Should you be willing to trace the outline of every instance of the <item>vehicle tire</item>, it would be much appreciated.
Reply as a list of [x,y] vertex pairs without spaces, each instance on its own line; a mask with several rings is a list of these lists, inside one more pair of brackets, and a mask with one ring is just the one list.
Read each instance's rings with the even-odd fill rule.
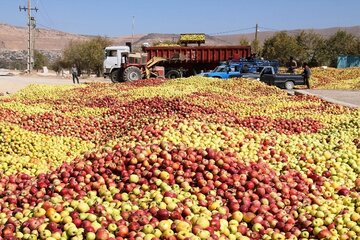
[[120,70],[118,69],[119,70],[115,70],[110,74],[110,78],[113,83],[116,83],[120,81]]
[[294,82],[292,81],[286,81],[285,84],[285,88],[288,90],[292,90],[294,87]]
[[139,68],[132,66],[125,69],[123,74],[123,78],[125,82],[129,81],[133,81],[142,79],[142,77],[141,70]]
[[166,73],[166,78],[171,79],[181,78],[182,76],[181,72],[177,70],[171,70]]

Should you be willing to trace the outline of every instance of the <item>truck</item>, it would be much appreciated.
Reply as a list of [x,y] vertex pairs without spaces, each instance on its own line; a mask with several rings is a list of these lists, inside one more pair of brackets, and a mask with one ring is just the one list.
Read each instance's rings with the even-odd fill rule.
[[301,74],[288,74],[290,73],[282,74],[277,74],[272,66],[266,66],[268,67],[264,67],[260,74],[260,76],[259,80],[269,85],[278,86],[276,87],[283,88],[289,90],[293,89],[295,85],[306,85],[305,79],[303,75]]
[[251,46],[161,46],[155,46],[151,47],[145,46],[142,47],[142,52],[134,53],[131,52],[131,46],[110,46],[105,48],[104,71],[104,77],[110,77],[112,82],[131,81],[153,77],[176,78],[192,76],[204,71],[208,71],[215,68],[221,62],[231,59],[238,59],[245,58],[251,55]]
[[[245,74],[246,75],[252,74],[257,75],[259,75],[262,69],[266,66],[273,66],[273,67],[276,73],[278,71],[279,63],[276,61],[271,61],[258,59],[250,60],[241,59],[240,61],[232,61],[224,63],[223,63],[210,72],[209,72],[198,74],[205,77],[219,78],[222,79],[234,78],[237,77],[241,77]],[[245,72],[245,68],[246,66],[246,70]]]

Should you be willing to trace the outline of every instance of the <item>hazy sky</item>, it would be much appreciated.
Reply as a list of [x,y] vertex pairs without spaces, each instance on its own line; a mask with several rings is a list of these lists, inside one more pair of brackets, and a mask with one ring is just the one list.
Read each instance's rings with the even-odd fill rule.
[[[340,27],[360,25],[360,0],[221,0],[31,0],[32,7],[37,7],[39,11],[33,12],[38,28],[48,28],[73,33],[106,36],[116,36],[136,34],[153,33],[179,33],[200,32],[213,35],[218,34],[225,34],[253,32],[256,22],[260,27],[260,31],[273,30],[286,30],[302,28],[315,28]],[[19,6],[27,6],[27,0],[0,0],[0,22],[18,26],[27,26],[27,13],[19,11]]]

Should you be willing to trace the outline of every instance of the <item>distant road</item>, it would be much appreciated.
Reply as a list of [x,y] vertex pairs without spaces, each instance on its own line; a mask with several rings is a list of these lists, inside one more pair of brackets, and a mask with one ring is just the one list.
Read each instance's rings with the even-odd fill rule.
[[323,99],[323,100],[337,104],[353,108],[360,108],[360,91],[358,90],[323,90],[311,89],[308,89],[304,90],[295,90],[295,94],[300,94],[313,95]]
[[[72,79],[68,78],[52,77],[44,76],[0,76],[0,94],[2,93],[6,94],[7,93],[11,94],[16,92],[26,87],[31,84],[39,84],[56,85],[60,85],[73,84]],[[110,82],[110,80],[109,79],[99,78],[89,78],[85,79],[80,79],[80,83],[91,82]]]

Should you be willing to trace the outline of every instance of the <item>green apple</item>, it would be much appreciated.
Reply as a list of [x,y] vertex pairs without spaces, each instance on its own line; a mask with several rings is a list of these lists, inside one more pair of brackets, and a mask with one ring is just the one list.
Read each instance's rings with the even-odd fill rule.
[[166,207],[167,210],[172,211],[176,209],[177,208],[177,204],[176,203],[172,201],[173,202],[168,203]]
[[139,180],[139,176],[135,174],[131,174],[129,178],[130,182],[133,183],[137,183]]
[[52,213],[52,214],[48,216],[50,221],[53,222],[58,223],[60,222],[62,217],[61,216],[59,213],[55,212]]
[[189,231],[191,226],[190,225],[188,222],[182,221],[180,221],[176,223],[176,231],[179,232],[184,232]]
[[93,222],[97,220],[97,216],[95,214],[89,213],[87,216],[87,220],[90,220],[88,221]]
[[252,226],[252,230],[256,232],[258,232],[263,229],[263,227],[260,223],[256,223]]
[[88,219],[87,218],[89,214],[84,212],[82,212],[79,214],[79,218],[82,220]]
[[154,231],[154,229],[152,225],[150,224],[146,224],[145,226],[144,224],[143,231],[145,234],[152,234]]
[[200,237],[200,239],[206,239],[210,238],[210,232],[206,230],[200,230],[197,234],[198,237]]
[[78,209],[80,213],[85,213],[89,211],[90,209],[89,205],[83,201],[80,201],[77,206],[76,208]]
[[171,225],[170,221],[168,220],[161,220],[158,225],[159,230],[162,232],[166,231],[166,230],[170,229]]
[[324,225],[324,221],[320,218],[315,218],[317,219],[314,219],[312,223],[314,225],[312,226],[319,227]]
[[51,237],[51,232],[47,229],[44,230],[40,232],[40,237],[43,239],[49,239],[47,238]]
[[172,231],[169,227],[169,229],[167,229],[164,231],[163,232],[161,236],[165,239],[170,237],[174,236],[174,234],[173,229]]
[[101,224],[96,221],[93,221],[95,222],[91,222],[93,223],[91,224],[95,231],[96,231],[100,228],[102,227]]
[[144,238],[144,240],[151,240],[157,237],[153,234],[146,234]]
[[77,235],[78,231],[79,230],[75,227],[77,226],[71,226],[71,227],[67,229],[66,234],[67,232],[67,235],[72,237],[76,235]]
[[302,231],[300,235],[303,239],[304,238],[308,239],[310,234],[309,233],[308,231]]
[[116,224],[114,223],[110,223],[107,228],[109,230],[107,231],[114,232],[118,229],[116,228],[118,228]]

